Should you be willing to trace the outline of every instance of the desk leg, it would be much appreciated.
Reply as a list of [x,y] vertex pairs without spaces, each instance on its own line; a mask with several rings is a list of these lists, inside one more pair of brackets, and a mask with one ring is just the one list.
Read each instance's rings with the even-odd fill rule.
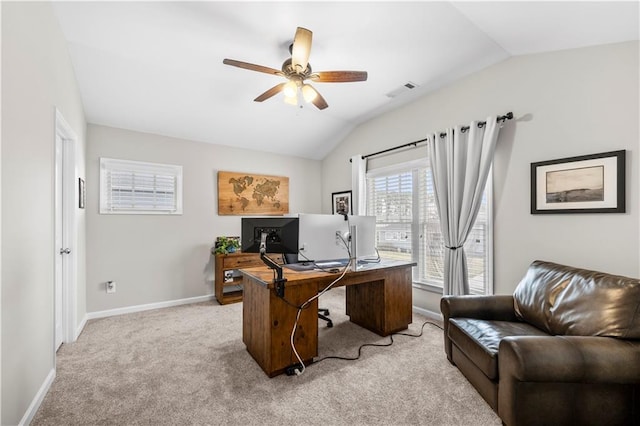
[[269,296],[270,290],[249,276],[245,275],[243,281],[243,342],[245,343],[247,350],[266,373],[270,367],[271,361],[270,357],[269,302]]
[[[291,348],[290,341],[291,332],[296,318],[297,310],[275,295],[275,291],[266,287],[261,283],[250,277],[245,276],[243,302],[243,339],[248,351],[269,377],[273,377],[284,372],[289,366],[298,362]],[[318,325],[317,310],[317,299],[309,307],[301,312],[294,341],[300,357],[305,361],[310,361],[317,356]],[[285,299],[294,305],[300,305],[317,293],[317,285],[296,285],[289,287],[285,286]]]
[[398,331],[407,329],[412,320],[412,285],[411,268],[394,269],[386,273],[384,279],[368,283],[346,286],[346,311],[350,317],[351,321],[382,336],[386,336]]

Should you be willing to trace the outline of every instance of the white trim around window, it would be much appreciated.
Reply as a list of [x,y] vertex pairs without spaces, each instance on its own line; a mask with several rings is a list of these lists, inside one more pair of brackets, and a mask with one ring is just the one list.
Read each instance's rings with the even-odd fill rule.
[[100,214],[150,214],[181,215],[183,210],[182,193],[182,166],[107,158],[100,158]]

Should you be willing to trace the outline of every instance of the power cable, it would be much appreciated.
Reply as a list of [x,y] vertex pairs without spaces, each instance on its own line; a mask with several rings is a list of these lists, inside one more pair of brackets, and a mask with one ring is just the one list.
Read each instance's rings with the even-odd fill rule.
[[421,326],[420,333],[416,335],[407,333],[394,333],[389,336],[390,340],[388,343],[366,343],[361,345],[358,349],[358,353],[356,357],[328,356],[323,357],[313,362],[315,364],[328,359],[333,359],[349,361],[353,361],[358,360],[361,356],[363,347],[387,347],[393,345],[394,341],[393,336],[395,335],[399,335],[416,338],[421,337],[423,334],[425,325],[429,324],[438,328],[443,331],[443,327],[438,324],[430,321],[424,321]]

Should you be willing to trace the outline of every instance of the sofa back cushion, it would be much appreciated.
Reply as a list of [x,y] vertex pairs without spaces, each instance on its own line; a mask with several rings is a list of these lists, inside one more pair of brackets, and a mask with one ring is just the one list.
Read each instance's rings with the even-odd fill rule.
[[537,260],[531,264],[525,276],[518,285],[514,293],[514,307],[518,318],[554,335],[595,336],[605,336],[632,339],[640,339],[640,280],[636,279],[566,266]]

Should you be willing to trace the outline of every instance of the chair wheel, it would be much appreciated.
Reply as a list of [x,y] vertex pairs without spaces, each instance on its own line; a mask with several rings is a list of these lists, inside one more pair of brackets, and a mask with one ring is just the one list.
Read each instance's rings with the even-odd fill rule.
[[327,324],[328,329],[329,328],[332,328],[333,326],[332,320],[331,322],[330,320]]

